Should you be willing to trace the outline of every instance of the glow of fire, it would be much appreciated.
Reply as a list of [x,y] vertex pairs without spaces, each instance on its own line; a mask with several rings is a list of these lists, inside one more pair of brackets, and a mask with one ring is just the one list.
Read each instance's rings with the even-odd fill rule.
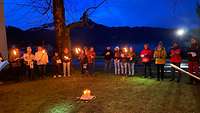
[[128,52],[128,49],[126,48],[124,48],[125,52]]
[[16,55],[17,55],[17,54],[16,50],[13,50],[13,54]]
[[65,59],[69,59],[69,57],[65,56],[64,57]]
[[41,52],[45,53],[47,51],[44,50]]
[[90,96],[91,95],[91,91],[88,89],[86,89],[83,91],[83,95]]
[[76,53],[79,54],[81,50],[80,48],[75,48]]

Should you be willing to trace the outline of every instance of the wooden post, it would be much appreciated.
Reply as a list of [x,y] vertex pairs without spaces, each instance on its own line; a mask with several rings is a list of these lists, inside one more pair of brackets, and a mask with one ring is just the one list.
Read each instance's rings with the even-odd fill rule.
[[8,54],[7,41],[6,34],[5,25],[4,21],[5,23],[4,16],[4,0],[2,0],[0,4],[0,51],[5,58],[8,58]]

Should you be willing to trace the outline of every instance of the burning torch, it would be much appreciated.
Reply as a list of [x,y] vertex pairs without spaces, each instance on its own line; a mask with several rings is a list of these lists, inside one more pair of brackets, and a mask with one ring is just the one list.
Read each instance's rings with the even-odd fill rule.
[[124,51],[126,54],[128,51],[128,50],[125,46]]
[[76,55],[77,54],[79,54],[81,50],[80,48],[75,48]]

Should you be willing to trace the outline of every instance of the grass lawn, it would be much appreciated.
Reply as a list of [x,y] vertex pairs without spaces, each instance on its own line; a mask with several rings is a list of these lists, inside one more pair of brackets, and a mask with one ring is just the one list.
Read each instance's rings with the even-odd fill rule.
[[[68,78],[64,78],[40,80],[29,82],[25,82],[13,84],[1,85],[0,88],[0,113],[200,113],[200,86],[187,85],[185,82],[177,84],[176,82],[167,82],[170,80],[166,80],[163,82],[156,81],[155,79],[145,79],[141,77],[123,77],[119,76],[107,75],[104,73],[97,73],[97,77],[82,77],[77,73],[73,76]],[[89,88],[96,97],[96,99],[92,101],[87,103],[75,100],[77,99],[75,98],[81,96],[82,92],[85,88]]]

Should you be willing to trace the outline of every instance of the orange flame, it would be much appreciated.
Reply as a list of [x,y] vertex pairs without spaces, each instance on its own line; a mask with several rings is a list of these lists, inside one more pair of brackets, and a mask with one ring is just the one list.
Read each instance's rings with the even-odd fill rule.
[[91,95],[91,91],[88,89],[86,89],[83,91],[83,95],[90,96]]
[[13,50],[13,54],[16,55],[17,55],[17,51],[15,50]]
[[81,50],[80,48],[75,48],[76,53],[79,54]]
[[123,49],[125,50],[123,51],[128,52],[128,49],[126,48]]
[[47,51],[43,50],[42,49],[42,53],[45,53]]

